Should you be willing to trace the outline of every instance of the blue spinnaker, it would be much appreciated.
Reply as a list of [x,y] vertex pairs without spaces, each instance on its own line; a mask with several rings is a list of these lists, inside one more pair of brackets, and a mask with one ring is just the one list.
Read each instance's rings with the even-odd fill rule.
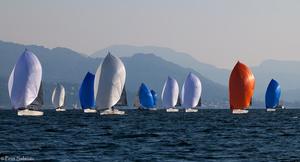
[[154,106],[156,106],[157,102],[157,95],[155,91],[153,90],[151,90],[151,93],[153,98]]
[[280,98],[281,93],[281,89],[279,84],[276,80],[272,79],[269,84],[267,88],[267,90],[265,96],[265,100],[266,108],[276,108],[274,107],[278,106]]
[[94,88],[94,83],[95,75],[91,74],[93,73],[88,72],[85,77],[81,85],[79,92],[79,96],[82,109],[93,108],[95,108]]
[[139,90],[139,96],[140,104],[145,108],[153,108],[154,106],[154,102],[152,94],[149,88],[143,83],[142,83]]

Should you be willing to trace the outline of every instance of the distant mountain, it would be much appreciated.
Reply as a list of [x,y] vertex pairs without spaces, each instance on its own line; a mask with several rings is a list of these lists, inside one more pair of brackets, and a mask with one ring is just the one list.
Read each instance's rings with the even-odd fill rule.
[[[118,45],[114,45],[101,50],[91,55],[91,57],[103,57],[107,51],[111,51],[118,56],[131,56],[137,53],[152,53],[164,59],[179,65],[183,67],[190,68],[198,72],[207,78],[226,87],[228,86],[228,81],[230,74],[231,69],[221,69],[214,66],[197,61],[196,59],[186,53],[181,52],[177,52],[171,49],[167,48],[151,46],[142,46]],[[279,81],[281,85],[283,90],[282,95],[284,100],[292,102],[296,101],[300,101],[300,93],[296,93],[300,88],[300,72],[297,70],[300,69],[300,61],[285,61],[271,60],[267,60],[263,62],[258,66],[251,67],[256,79],[256,83],[255,96],[256,100],[264,101],[264,94],[269,81],[273,78]]]
[[[3,89],[4,94],[0,94],[0,101],[4,100],[6,104],[8,98],[7,89],[7,83],[8,77],[15,63],[26,47],[27,48],[34,52],[42,63],[43,71],[43,80],[46,86],[46,100],[47,104],[50,104],[50,98],[51,92],[57,82],[63,82],[66,86],[67,91],[69,91],[67,98],[69,104],[77,102],[78,92],[78,87],[87,71],[94,73],[101,62],[101,58],[95,58],[87,57],[81,54],[66,48],[58,48],[50,49],[39,46],[33,46],[35,45],[28,46],[0,41],[0,53],[1,57],[0,62],[1,67],[0,70],[0,88]],[[190,71],[199,76],[203,85],[203,99],[204,103],[216,103],[216,101],[223,103],[227,101],[227,88],[206,78],[198,72],[192,69],[184,68],[174,63],[165,60],[152,54],[137,54],[130,57],[126,57],[120,58],[123,60],[126,67],[127,75],[126,86],[128,93],[130,103],[131,103],[141,82],[144,82],[160,94],[165,80],[169,75],[177,79],[182,86],[183,81]]]
[[266,60],[256,67],[252,67],[252,69],[255,75],[256,81],[256,96],[260,98],[264,98],[265,91],[271,79],[275,79],[280,83],[282,90],[282,99],[286,101],[293,102],[300,101],[300,71],[297,69],[300,69],[300,61],[286,61],[270,60]]
[[137,53],[151,53],[164,59],[165,60],[172,62],[186,68],[190,68],[200,73],[207,78],[216,82],[217,83],[227,86],[228,82],[228,76],[230,72],[230,71],[226,69],[222,69],[215,67],[215,66],[200,62],[187,53],[175,51],[169,48],[160,47],[152,46],[141,46],[121,45],[114,45],[98,51],[91,55],[89,56],[96,58],[105,56],[108,51],[109,51],[120,57],[125,57],[132,56]]

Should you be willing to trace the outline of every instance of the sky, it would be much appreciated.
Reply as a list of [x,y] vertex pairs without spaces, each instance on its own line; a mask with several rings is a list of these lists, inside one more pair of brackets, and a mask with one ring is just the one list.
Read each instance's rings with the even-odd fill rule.
[[258,65],[265,59],[288,60],[300,60],[300,0],[294,0],[53,0],[49,1],[43,0],[0,0],[0,40],[15,42],[25,44],[33,44],[42,45],[49,48],[60,47],[66,47],[85,54],[90,54],[114,44],[124,44],[142,46],[146,45],[166,47],[182,52],[188,53],[200,61],[224,68],[232,68],[238,59],[251,66]]

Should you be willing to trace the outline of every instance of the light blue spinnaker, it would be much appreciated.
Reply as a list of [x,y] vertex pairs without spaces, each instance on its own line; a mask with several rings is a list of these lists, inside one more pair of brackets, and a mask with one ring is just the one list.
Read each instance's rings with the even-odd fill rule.
[[266,108],[276,108],[279,104],[280,97],[281,93],[281,88],[279,84],[276,80],[272,79],[269,84],[267,88],[267,90],[265,96],[265,102]]
[[88,109],[86,108],[92,109],[96,108],[95,107],[94,86],[94,83],[95,75],[91,74],[93,73],[88,72],[85,77],[81,85],[79,92],[79,96],[82,109]]

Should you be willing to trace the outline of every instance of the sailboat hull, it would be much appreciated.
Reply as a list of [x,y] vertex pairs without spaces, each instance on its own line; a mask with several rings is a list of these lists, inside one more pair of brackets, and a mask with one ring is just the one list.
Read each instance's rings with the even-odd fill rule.
[[248,112],[248,110],[244,109],[233,109],[232,112],[232,114],[247,114]]
[[170,108],[166,109],[166,112],[179,112],[179,109],[175,108]]
[[121,111],[115,108],[113,109],[108,109],[100,113],[100,115],[125,115],[125,111]]
[[43,116],[44,113],[42,111],[30,110],[27,109],[23,110],[18,110],[17,115],[20,116]]
[[277,110],[273,108],[267,108],[266,111],[269,112],[275,112]]
[[84,113],[97,113],[97,110],[93,109],[84,109]]
[[198,112],[198,109],[190,108],[186,109],[185,108],[185,112]]
[[56,112],[63,112],[67,110],[63,108],[62,108],[58,108],[57,107]]

